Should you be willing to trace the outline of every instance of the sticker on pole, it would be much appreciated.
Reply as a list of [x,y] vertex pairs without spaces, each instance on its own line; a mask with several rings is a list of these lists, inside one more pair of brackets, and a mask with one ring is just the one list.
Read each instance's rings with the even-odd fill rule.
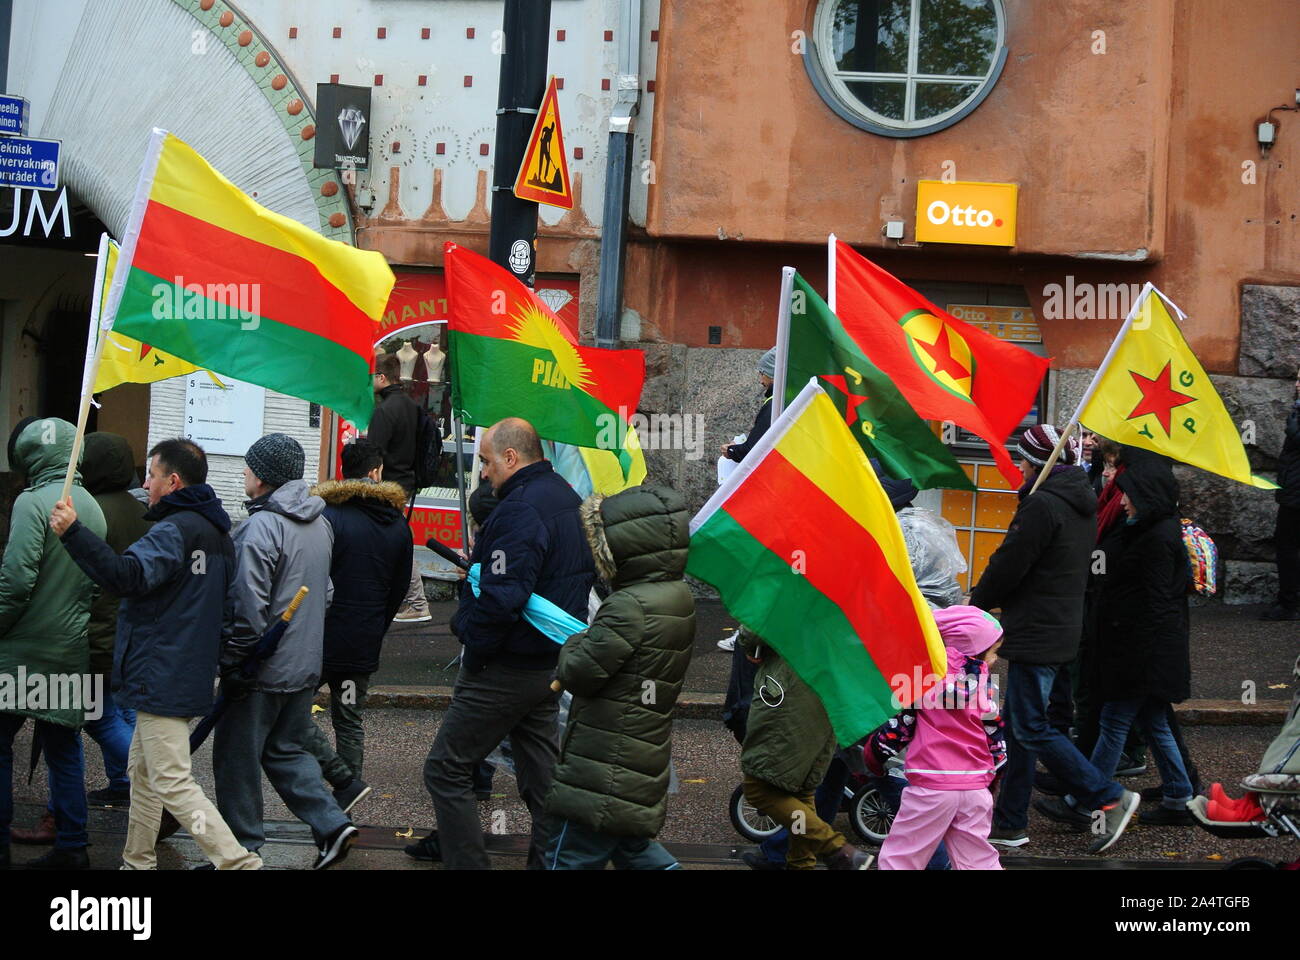
[[559,114],[556,80],[552,75],[538,114],[514,187],[514,194],[521,199],[568,209],[573,207],[572,183],[567,163]]

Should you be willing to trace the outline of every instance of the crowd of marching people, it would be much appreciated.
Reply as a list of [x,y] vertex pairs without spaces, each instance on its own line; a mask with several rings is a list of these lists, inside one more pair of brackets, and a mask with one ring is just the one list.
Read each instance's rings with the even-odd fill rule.
[[[87,804],[130,806],[123,869],[156,869],[158,840],[184,828],[216,869],[259,869],[265,840],[262,775],[316,839],[316,870],[341,862],[358,835],[350,811],[367,796],[362,707],[391,622],[424,617],[412,592],[412,542],[406,520],[416,424],[381,368],[375,389],[386,410],[379,433],[342,449],[342,479],[308,484],[302,447],[284,433],[262,436],[245,454],[246,519],[236,528],[209,482],[206,453],[189,439],[162,440],[148,451],[143,488],[136,486],[131,449],[120,436],[90,433],[68,498],[58,496],[73,447],[74,426],[54,418],[24,420],[9,438],[9,461],[28,481],[14,506],[0,585],[0,673],[99,676],[103,691],[93,709],[60,703],[0,710],[0,869],[10,866],[10,842],[53,845],[31,868],[87,868]],[[892,785],[893,824],[877,856],[879,869],[1000,869],[997,848],[1028,843],[1028,808],[1080,829],[1094,854],[1112,849],[1135,816],[1150,824],[1189,825],[1188,801],[1204,791],[1172,706],[1190,696],[1188,570],[1177,484],[1168,459],[1085,434],[1081,443],[1041,424],[1024,432],[1015,449],[1025,479],[1007,535],[966,597],[957,583],[964,566],[950,526],[914,504],[916,487],[876,470],[899,520],[919,589],[932,610],[949,665],[931,695],[898,702],[899,713],[854,746],[838,744],[822,702],[769,642],[743,628],[736,640],[724,722],[742,745],[743,792],[749,803],[785,828],[744,858],[752,869],[865,869],[877,859],[834,829],[850,770],[864,771]],[[689,541],[687,504],[678,492],[649,484],[584,502],[551,466],[530,423],[512,417],[480,436],[482,482],[471,502],[475,522],[451,627],[463,646],[458,681],[422,769],[438,828],[405,849],[411,857],[463,870],[490,866],[477,804],[485,757],[508,739],[521,797],[533,821],[527,866],[537,869],[676,869],[680,865],[656,839],[665,821],[674,710],[693,652],[696,602],[684,579]],[[45,758],[49,808],[33,829],[13,828],[14,737],[28,718],[34,721],[32,768]],[[748,438],[721,451],[741,462],[770,424],[773,354],[759,362],[765,400]],[[108,785],[86,792],[82,729],[102,751]],[[190,757],[212,728],[213,797],[194,780]],[[1144,767],[1149,752],[1162,783],[1139,795],[1118,780]],[[333,744],[312,719],[312,701],[327,688]]]

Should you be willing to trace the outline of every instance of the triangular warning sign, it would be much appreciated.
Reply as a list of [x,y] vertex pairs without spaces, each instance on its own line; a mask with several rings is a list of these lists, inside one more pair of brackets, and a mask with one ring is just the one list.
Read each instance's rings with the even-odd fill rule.
[[559,115],[556,79],[552,75],[538,114],[514,187],[514,194],[522,199],[569,209],[573,207],[572,183],[568,167]]

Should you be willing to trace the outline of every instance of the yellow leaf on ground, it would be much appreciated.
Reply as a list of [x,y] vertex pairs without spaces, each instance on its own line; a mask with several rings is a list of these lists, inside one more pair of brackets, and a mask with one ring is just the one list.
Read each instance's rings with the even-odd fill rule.
[[680,782],[687,783],[698,784],[707,783],[709,780],[702,778],[700,779],[685,779]]
[[317,713],[324,712],[324,708],[321,706],[316,704],[312,704],[311,712],[313,715]]
[[1164,855],[1168,857],[1176,857],[1182,855],[1178,852],[1170,852],[1166,851],[1168,852],[1164,852]]
[[380,799],[393,799],[394,795],[390,793],[380,794]]
[[1284,689],[1288,687],[1288,684],[1284,683],[1277,684],[1268,685],[1268,689]]
[[1207,855],[1206,859],[1214,861],[1220,861],[1224,858],[1221,854],[1213,854]]
[[414,836],[414,832],[413,827],[408,827],[405,832],[395,831],[395,836],[399,838],[410,838]]

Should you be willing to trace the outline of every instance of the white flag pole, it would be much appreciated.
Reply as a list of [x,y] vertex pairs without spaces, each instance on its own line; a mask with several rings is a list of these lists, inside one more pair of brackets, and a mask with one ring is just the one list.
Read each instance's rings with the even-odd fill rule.
[[75,434],[60,499],[65,502],[68,498],[77,467],[93,392],[93,388],[107,338],[107,330],[100,331],[100,318],[104,280],[109,250],[109,236],[103,232],[99,242],[92,302],[88,325],[87,343],[80,403]]
[[831,313],[837,316],[836,263],[836,255],[837,239],[835,234],[831,233],[828,237],[828,262],[827,285],[827,296],[826,301]]
[[784,409],[787,378],[790,323],[790,302],[793,286],[794,268],[787,266],[782,268],[782,277],[778,315],[776,350],[776,361],[774,373],[774,387],[772,400],[771,421],[774,423]]
[[1079,425],[1080,417],[1091,399],[1124,340],[1132,328],[1134,320],[1139,314],[1149,295],[1153,292],[1159,293],[1149,281],[1144,287],[1134,303],[1102,362],[1080,401],[1075,412],[1061,434],[1059,439],[1047,461],[1039,472],[1030,493],[1036,492],[1057,461],[1072,431]]

